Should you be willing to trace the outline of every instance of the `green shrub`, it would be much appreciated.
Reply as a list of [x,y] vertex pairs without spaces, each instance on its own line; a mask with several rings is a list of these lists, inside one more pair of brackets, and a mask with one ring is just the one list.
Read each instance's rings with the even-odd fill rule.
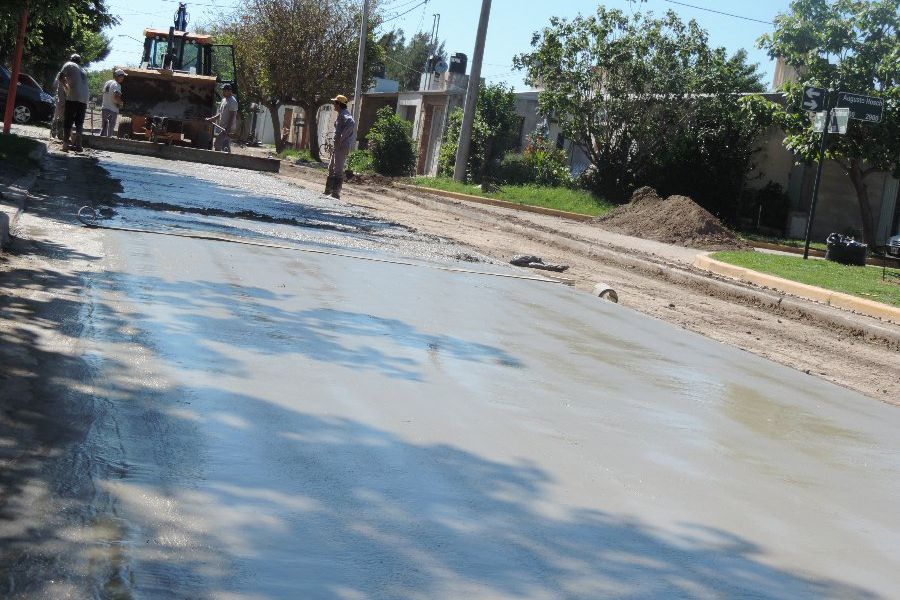
[[534,179],[533,175],[533,171],[526,159],[525,155],[521,153],[510,152],[504,155],[500,163],[499,178],[501,182],[511,185],[519,185],[533,183]]
[[568,158],[565,151],[556,147],[543,133],[536,132],[529,137],[528,144],[523,153],[525,161],[531,171],[532,181],[539,185],[554,187],[571,186],[573,182],[568,164]]
[[367,150],[358,150],[349,154],[347,161],[347,169],[348,169],[355,173],[374,172],[373,160],[374,161],[372,153]]
[[416,153],[414,143],[411,137],[411,124],[396,114],[391,107],[384,107],[378,111],[375,122],[368,133],[369,146],[372,157],[372,165],[375,171],[385,176],[404,176],[409,175],[413,172],[416,162]]

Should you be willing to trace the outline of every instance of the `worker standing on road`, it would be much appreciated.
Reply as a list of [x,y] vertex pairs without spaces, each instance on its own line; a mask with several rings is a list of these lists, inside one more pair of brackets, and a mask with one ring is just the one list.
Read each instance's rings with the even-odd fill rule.
[[223,98],[219,106],[218,113],[206,119],[208,122],[218,121],[216,130],[217,134],[215,138],[214,147],[215,151],[221,151],[230,152],[230,133],[236,121],[238,109],[238,104],[237,100],[233,95],[232,86],[229,84],[225,84],[222,89]]
[[334,108],[338,113],[335,123],[334,148],[329,165],[328,177],[326,183],[325,194],[339,199],[343,182],[345,164],[356,136],[356,123],[347,108],[348,100],[345,95],[339,95],[331,100]]
[[102,118],[101,136],[109,137],[114,134],[119,111],[123,104],[121,86],[126,76],[125,72],[121,69],[114,70],[114,77],[106,82],[103,89],[101,120]]
[[64,127],[64,121],[66,98],[65,86],[61,80],[58,74],[54,84],[56,91],[56,100],[53,118],[51,124],[51,137],[61,141],[65,139],[63,131]]
[[[87,75],[82,66],[82,60],[79,54],[71,54],[69,61],[65,63],[56,78],[64,85],[66,98],[63,128],[63,151],[67,152],[70,148],[78,152],[82,152],[82,141],[83,127],[89,95]],[[72,125],[75,125],[75,138],[72,138]]]

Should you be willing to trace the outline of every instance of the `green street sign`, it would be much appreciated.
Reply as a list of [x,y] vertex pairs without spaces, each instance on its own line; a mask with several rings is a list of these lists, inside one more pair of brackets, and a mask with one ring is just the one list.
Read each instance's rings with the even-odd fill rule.
[[844,92],[839,92],[837,106],[849,108],[850,112],[850,118],[867,122],[880,123],[883,113],[885,99]]

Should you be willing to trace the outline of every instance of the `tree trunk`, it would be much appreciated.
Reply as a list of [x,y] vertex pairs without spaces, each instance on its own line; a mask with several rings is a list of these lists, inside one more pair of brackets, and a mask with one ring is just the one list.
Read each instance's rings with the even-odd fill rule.
[[862,224],[862,242],[873,248],[875,244],[874,226],[871,207],[868,197],[867,187],[864,181],[864,176],[858,159],[851,159],[850,164],[850,168],[848,174],[852,183],[857,196]]
[[278,115],[279,104],[265,105],[269,112],[274,134],[276,153],[281,153],[284,149],[285,145],[282,138],[281,131],[281,127],[279,113]]
[[306,121],[309,128],[308,140],[309,142],[309,150],[315,160],[321,161],[320,154],[320,145],[318,131],[318,106],[310,108],[309,106],[303,106],[306,116]]

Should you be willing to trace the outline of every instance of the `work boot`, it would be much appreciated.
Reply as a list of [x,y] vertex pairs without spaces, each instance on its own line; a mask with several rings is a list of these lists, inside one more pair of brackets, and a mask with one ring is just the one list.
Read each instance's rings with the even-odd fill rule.
[[74,138],[74,145],[73,150],[77,153],[83,152],[82,139],[82,134],[75,133]]
[[334,180],[331,196],[336,199],[340,199],[341,190],[343,182],[343,179],[339,177],[335,177]]
[[66,135],[62,137],[62,152],[66,153],[69,151],[70,147],[70,134],[67,133]]
[[324,195],[329,196],[332,194],[334,185],[334,177],[328,176],[326,180],[326,184],[325,188]]

